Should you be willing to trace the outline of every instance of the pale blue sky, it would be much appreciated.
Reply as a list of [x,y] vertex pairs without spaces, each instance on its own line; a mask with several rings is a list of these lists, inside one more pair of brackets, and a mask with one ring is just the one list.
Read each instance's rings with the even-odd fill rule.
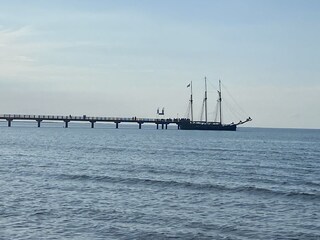
[[[211,118],[215,104],[217,81],[221,79],[238,103],[254,120],[247,126],[270,127],[284,127],[319,128],[320,116],[320,30],[320,1],[263,1],[258,0],[246,1],[183,0],[147,1],[102,1],[94,0],[44,1],[4,1],[0,1],[0,113],[70,114],[74,115],[155,117],[157,107],[166,107],[166,117],[184,117],[187,108],[189,91],[185,86],[192,80],[194,84],[195,114],[197,119],[201,108],[204,75],[210,80],[209,103]],[[225,116],[226,121],[237,121],[239,117],[247,117],[246,114],[233,116],[226,111]]]

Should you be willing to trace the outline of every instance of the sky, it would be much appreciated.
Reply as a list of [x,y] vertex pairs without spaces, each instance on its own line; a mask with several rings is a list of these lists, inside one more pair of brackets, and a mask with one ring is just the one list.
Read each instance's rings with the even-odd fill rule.
[[204,95],[204,76],[208,81],[208,95],[209,121],[214,118],[219,78],[223,84],[223,118],[227,123],[250,117],[254,120],[245,126],[256,127],[320,128],[320,1],[314,0],[166,0],[121,0],[117,1],[99,0],[48,0],[8,1],[0,0],[0,114],[26,114],[77,115],[118,117],[156,117],[157,108],[165,107],[165,118],[186,117],[190,90],[186,86],[193,81],[194,119],[199,119]]

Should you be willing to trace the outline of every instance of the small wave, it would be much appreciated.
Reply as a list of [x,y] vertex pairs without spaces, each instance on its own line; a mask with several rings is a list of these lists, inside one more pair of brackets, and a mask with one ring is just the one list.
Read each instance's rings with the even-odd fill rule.
[[56,176],[56,177],[60,179],[68,180],[89,181],[98,181],[114,183],[137,184],[151,185],[158,186],[166,188],[164,187],[176,187],[191,188],[203,190],[213,189],[222,190],[227,190],[227,188],[222,185],[218,185],[201,183],[183,182],[171,180],[162,180],[143,178],[137,178],[110,176],[98,176],[82,174],[79,175],[75,174],[60,174]]
[[320,199],[320,193],[312,193],[293,191],[288,192],[277,190],[257,187],[255,186],[240,186],[232,187],[224,185],[219,184],[205,183],[198,183],[182,181],[168,180],[163,180],[143,178],[126,177],[110,176],[101,176],[81,174],[61,174],[57,176],[60,179],[86,181],[108,182],[111,183],[120,183],[136,185],[140,185],[157,186],[163,188],[186,188],[199,191],[223,191],[237,193],[255,194],[259,195],[272,196],[293,197],[297,197],[306,198],[312,200]]
[[98,176],[82,174],[60,174],[56,176],[58,177],[57,178],[65,180],[74,180],[85,181],[90,180],[94,181],[95,180],[99,180],[101,178],[108,180],[106,179],[109,177],[105,176]]
[[320,186],[320,182],[311,181],[307,181],[306,183],[305,181],[305,185],[309,186],[313,186],[318,187]]
[[265,188],[261,188],[253,186],[247,186],[243,187],[244,186],[235,188],[233,189],[240,192],[243,192],[255,194],[269,195],[276,196],[294,197],[298,197],[307,198],[311,200],[313,200],[320,199],[320,194],[316,193],[312,193],[293,191],[288,192],[277,190],[269,189]]
[[290,192],[285,195],[290,196],[296,196],[305,198],[314,199],[314,200],[319,199],[320,201],[320,195],[319,193],[315,193],[299,192]]

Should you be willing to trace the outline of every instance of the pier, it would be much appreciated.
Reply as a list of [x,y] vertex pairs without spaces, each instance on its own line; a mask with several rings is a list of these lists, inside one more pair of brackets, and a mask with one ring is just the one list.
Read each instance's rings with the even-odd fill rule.
[[110,122],[115,124],[115,128],[118,129],[121,123],[137,123],[139,129],[141,129],[143,124],[149,123],[150,124],[155,124],[157,129],[161,128],[162,129],[168,129],[168,124],[176,124],[179,130],[180,126],[179,124],[181,119],[175,118],[176,119],[167,118],[169,119],[146,118],[140,118],[134,117],[130,118],[108,117],[90,117],[85,115],[81,116],[74,116],[70,115],[68,116],[46,115],[33,115],[11,114],[0,114],[0,120],[6,120],[9,128],[12,126],[12,122],[16,120],[21,121],[35,121],[40,128],[43,121],[55,121],[55,122],[59,121],[64,122],[64,128],[68,128],[70,122],[88,122],[91,124],[91,128],[95,128],[95,123],[100,122],[110,123]]

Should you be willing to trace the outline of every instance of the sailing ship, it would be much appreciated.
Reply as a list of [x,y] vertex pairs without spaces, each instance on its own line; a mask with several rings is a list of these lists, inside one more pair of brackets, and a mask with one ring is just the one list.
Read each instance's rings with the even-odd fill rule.
[[190,87],[191,91],[190,100],[190,105],[191,118],[181,119],[179,124],[179,128],[183,130],[210,130],[231,131],[236,131],[238,125],[241,125],[252,120],[250,116],[245,120],[244,121],[240,120],[239,122],[235,123],[234,122],[227,124],[222,123],[222,100],[221,81],[219,80],[218,100],[219,112],[219,121],[215,121],[211,122],[208,121],[207,95],[207,82],[205,77],[205,95],[204,100],[205,116],[205,120],[203,121],[194,121],[193,118],[193,101],[192,86],[192,82],[186,87]]

